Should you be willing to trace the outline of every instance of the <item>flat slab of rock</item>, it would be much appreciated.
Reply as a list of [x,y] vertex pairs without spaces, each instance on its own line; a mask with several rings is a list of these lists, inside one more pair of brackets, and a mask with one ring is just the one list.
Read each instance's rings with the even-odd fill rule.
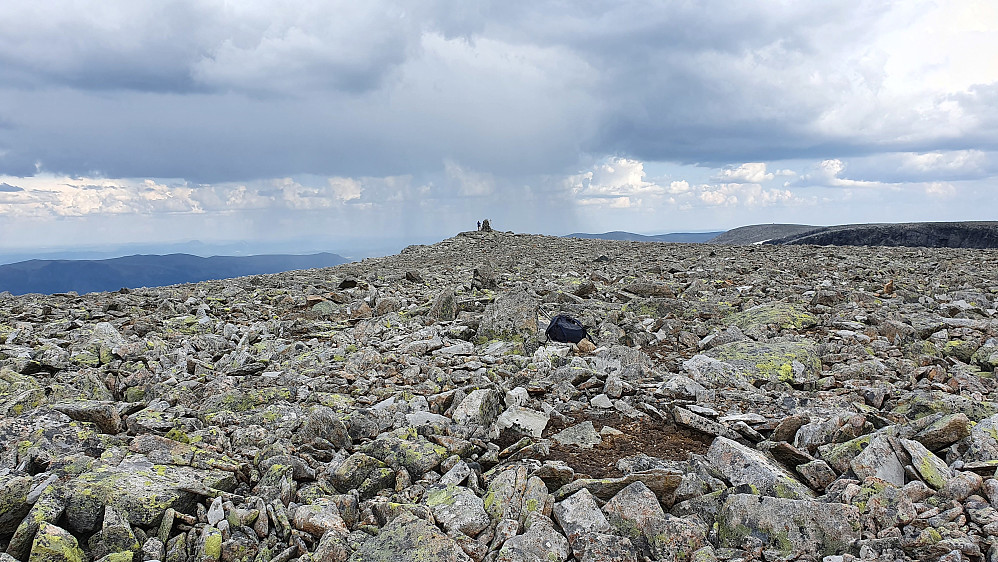
[[718,513],[718,539],[722,547],[738,548],[746,537],[750,536],[762,540],[764,547],[776,549],[786,554],[798,551],[816,553],[820,556],[840,554],[849,550],[860,537],[861,526],[859,508],[845,504],[778,498],[748,494],[734,494],[728,497]]
[[559,501],[581,490],[585,489],[602,500],[609,500],[630,484],[637,482],[642,482],[662,501],[670,502],[676,490],[681,483],[683,475],[679,472],[666,469],[652,469],[645,471],[632,473],[620,478],[588,479],[577,479],[563,486],[554,492],[555,501]]
[[747,340],[721,345],[710,350],[705,354],[733,366],[738,374],[752,382],[763,380],[801,384],[817,380],[821,372],[821,362],[814,344],[808,341],[798,342],[759,342]]
[[433,525],[407,512],[398,516],[381,529],[378,535],[367,539],[359,549],[349,558],[349,562],[421,562],[430,560],[444,562],[472,562],[471,558],[460,548],[456,542]]
[[446,448],[429,442],[422,438],[409,440],[396,437],[383,437],[374,440],[362,447],[361,451],[394,467],[403,467],[413,475],[420,475],[437,467],[443,459],[448,456]]
[[812,498],[814,494],[807,486],[799,481],[787,470],[770,459],[760,452],[723,437],[716,437],[708,450],[706,457],[707,461],[735,486],[744,484],[750,486],[762,495],[796,499]]
[[585,449],[588,449],[602,442],[602,439],[595,429],[591,421],[587,421],[567,428],[552,436],[554,440],[563,445],[570,445]]
[[722,423],[715,421],[684,408],[677,406],[673,408],[673,415],[676,423],[704,433],[716,436],[721,436],[731,439],[737,439],[741,437],[738,433]]
[[155,465],[147,461],[121,465],[99,467],[76,478],[69,487],[71,492],[67,500],[66,522],[70,531],[86,533],[96,530],[102,517],[105,505],[111,505],[124,515],[133,526],[148,527],[157,524],[168,507],[183,512],[189,512],[200,498],[188,489],[205,487],[228,491],[234,489],[235,481],[231,473],[212,470],[200,470],[188,467]]
[[518,406],[511,406],[502,413],[496,421],[496,427],[501,431],[508,428],[513,428],[526,435],[536,438],[540,438],[550,419],[548,414],[527,408]]

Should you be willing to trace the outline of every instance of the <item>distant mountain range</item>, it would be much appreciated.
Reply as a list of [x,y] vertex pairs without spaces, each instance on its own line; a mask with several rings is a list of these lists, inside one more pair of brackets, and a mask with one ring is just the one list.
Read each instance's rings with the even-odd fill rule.
[[823,227],[810,225],[792,224],[777,224],[763,224],[744,226],[729,230],[710,240],[711,244],[736,245],[744,245],[765,243],[772,240],[786,238],[814,231]]
[[706,242],[722,234],[722,231],[695,233],[674,233],[655,235],[643,235],[620,231],[615,231],[600,234],[580,233],[569,234],[562,237],[593,239],[628,241],[657,242],[698,243]]
[[966,221],[959,222],[876,223],[827,226],[818,226],[791,224],[770,224],[754,225],[733,229],[713,239],[709,243],[734,245],[745,244],[780,244],[883,246],[973,248],[979,249],[998,248],[998,222],[988,221]]
[[306,255],[274,255],[201,257],[187,254],[149,255],[134,255],[101,260],[29,260],[0,266],[0,292],[7,291],[16,295],[30,293],[57,293],[73,291],[80,293],[117,290],[124,287],[160,286],[302,269],[329,267],[351,261],[332,252]]
[[726,245],[774,244],[846,245],[975,248],[979,249],[998,248],[998,221],[965,221],[958,222],[877,223],[822,226],[795,224],[761,224],[739,227],[725,232],[677,233],[649,236],[617,231],[599,234],[574,233],[565,237],[654,242],[675,242],[720,244]]

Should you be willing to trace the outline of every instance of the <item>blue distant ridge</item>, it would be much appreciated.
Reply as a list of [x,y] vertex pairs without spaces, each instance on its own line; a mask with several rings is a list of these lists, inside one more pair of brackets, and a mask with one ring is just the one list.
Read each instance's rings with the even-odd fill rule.
[[0,292],[7,291],[15,295],[31,293],[61,293],[74,291],[80,294],[91,292],[112,291],[123,288],[152,287],[303,269],[330,267],[351,261],[332,252],[303,255],[218,256],[202,257],[180,253],[164,255],[135,255],[99,260],[29,260],[0,266]]

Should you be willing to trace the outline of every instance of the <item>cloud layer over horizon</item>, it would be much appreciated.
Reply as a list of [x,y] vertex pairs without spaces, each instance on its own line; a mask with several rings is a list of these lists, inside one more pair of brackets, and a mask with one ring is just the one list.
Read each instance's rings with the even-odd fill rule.
[[445,237],[488,215],[502,229],[559,234],[575,231],[628,230],[642,232],[721,229],[761,222],[831,223],[930,220],[985,220],[993,218],[998,150],[998,6],[988,1],[699,2],[671,6],[641,1],[575,3],[362,2],[183,1],[154,6],[114,0],[91,5],[65,1],[8,0],[0,9],[0,248],[115,241],[347,236],[366,230],[385,238]]

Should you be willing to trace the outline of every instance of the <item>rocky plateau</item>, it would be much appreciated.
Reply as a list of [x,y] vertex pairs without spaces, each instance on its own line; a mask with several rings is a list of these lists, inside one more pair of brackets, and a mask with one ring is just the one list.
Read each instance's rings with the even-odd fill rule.
[[[109,293],[0,296],[0,562],[473,561],[697,561],[998,560],[998,398],[994,377],[998,359],[998,250],[677,244],[576,239],[494,232],[466,232],[441,242],[337,267]],[[577,344],[545,341],[544,328],[555,313],[570,313],[588,326],[590,338]]]

